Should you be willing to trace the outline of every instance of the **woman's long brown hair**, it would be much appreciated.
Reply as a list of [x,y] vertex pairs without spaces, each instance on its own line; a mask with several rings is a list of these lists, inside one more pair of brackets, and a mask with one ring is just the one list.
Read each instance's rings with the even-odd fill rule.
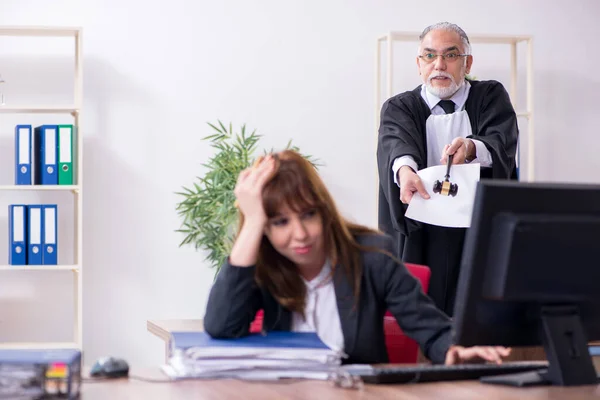
[[[275,154],[277,168],[272,178],[263,188],[263,205],[268,218],[274,217],[284,205],[296,212],[302,212],[311,209],[316,209],[323,222],[324,247],[333,270],[337,267],[342,267],[351,283],[356,301],[359,299],[362,274],[361,250],[366,250],[356,242],[354,236],[361,234],[374,234],[379,232],[350,222],[341,216],[332,198],[312,164],[296,152],[288,150]],[[267,237],[263,236],[259,251],[255,279],[258,285],[266,289],[286,308],[304,315],[306,288],[295,264],[275,250]],[[240,212],[240,230],[245,220]]]

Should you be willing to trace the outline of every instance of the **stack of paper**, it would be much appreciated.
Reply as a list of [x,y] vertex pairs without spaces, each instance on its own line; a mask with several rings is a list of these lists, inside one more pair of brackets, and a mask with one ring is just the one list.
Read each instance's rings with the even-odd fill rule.
[[458,189],[455,196],[448,196],[433,192],[434,183],[437,181],[444,182],[447,168],[444,164],[419,170],[417,173],[430,197],[426,200],[417,192],[413,196],[406,211],[405,216],[411,219],[438,226],[466,228],[470,227],[477,185],[480,179],[480,163],[452,165],[449,182],[456,184]]
[[315,333],[297,332],[271,332],[265,335],[255,334],[235,339],[214,339],[204,332],[176,332],[172,334],[172,355],[167,365],[163,367],[163,371],[172,378],[229,378],[269,380],[284,378],[327,379],[332,371],[337,370],[341,363],[341,354],[327,347]]

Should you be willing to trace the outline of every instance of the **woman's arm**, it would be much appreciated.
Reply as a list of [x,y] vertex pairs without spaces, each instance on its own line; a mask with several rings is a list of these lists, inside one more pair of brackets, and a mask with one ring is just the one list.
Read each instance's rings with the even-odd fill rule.
[[[473,362],[488,361],[500,363],[502,359],[510,354],[510,349],[498,346],[478,346],[466,348],[452,345],[452,323],[449,317],[436,307],[431,299],[423,293],[421,286],[418,280],[410,274],[404,264],[398,263],[388,256],[382,254],[385,272],[385,301],[388,309],[394,316],[405,334],[418,342],[426,357],[435,363],[454,364],[464,362]],[[382,248],[392,254],[392,239],[387,237]]]
[[241,229],[237,236],[228,259],[223,265],[211,290],[208,301],[204,322],[204,330],[214,337],[238,337],[248,334],[249,327],[261,305],[261,293],[254,280],[255,266],[257,261],[259,248],[264,232],[264,227],[267,221],[262,202],[262,190],[275,169],[275,161],[269,156],[259,161],[258,165],[243,171],[238,178],[235,190],[238,207],[243,215],[244,221]]
[[221,268],[210,293],[204,318],[204,330],[213,337],[224,338],[231,338],[244,336],[248,334],[250,325],[262,304],[260,291],[255,282],[254,278],[255,266],[236,266],[227,261]]
[[[383,292],[386,306],[395,318],[405,334],[418,342],[425,356],[435,363],[444,363],[448,349],[451,345],[451,332],[452,326],[450,318],[437,308],[433,302],[422,290],[420,283],[407,269],[404,264],[399,263],[387,255],[379,254],[378,259],[381,264],[381,278],[380,283],[384,288]],[[393,255],[393,244],[391,238],[386,236],[382,240],[381,248]]]

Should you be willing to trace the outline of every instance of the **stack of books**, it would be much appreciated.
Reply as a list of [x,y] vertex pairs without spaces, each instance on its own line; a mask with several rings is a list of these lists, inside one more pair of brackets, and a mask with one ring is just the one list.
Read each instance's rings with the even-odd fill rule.
[[171,337],[171,356],[167,365],[163,366],[163,371],[172,379],[197,378],[231,378],[253,380],[275,380],[283,378],[297,378],[326,380],[333,373],[338,370],[341,363],[342,353],[332,350],[323,343],[316,333],[296,332],[270,332],[266,334],[251,334],[242,338],[230,339],[214,339],[204,332],[172,332]]

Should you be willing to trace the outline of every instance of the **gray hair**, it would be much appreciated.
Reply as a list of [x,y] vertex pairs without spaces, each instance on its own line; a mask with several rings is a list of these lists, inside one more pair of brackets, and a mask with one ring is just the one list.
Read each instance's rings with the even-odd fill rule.
[[464,54],[471,54],[471,48],[469,40],[467,35],[462,28],[455,24],[447,22],[440,22],[429,26],[425,28],[419,37],[419,41],[422,42],[424,38],[430,31],[435,30],[443,30],[455,32],[459,35],[463,44],[464,50]]

